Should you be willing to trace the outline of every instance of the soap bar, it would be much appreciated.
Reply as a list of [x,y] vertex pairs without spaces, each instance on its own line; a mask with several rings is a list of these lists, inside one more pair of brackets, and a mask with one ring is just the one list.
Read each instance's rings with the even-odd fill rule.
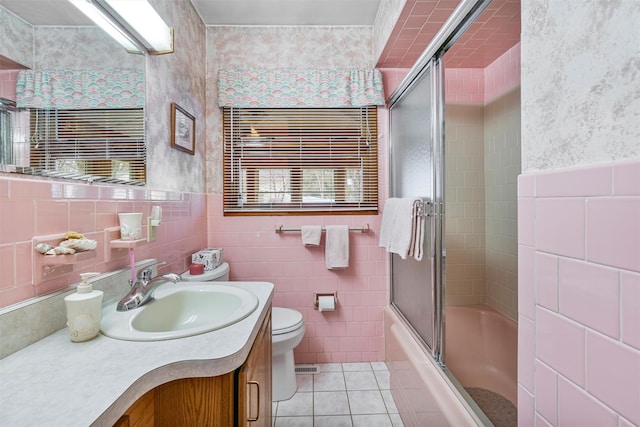
[[204,273],[204,265],[202,264],[191,264],[189,269],[190,275],[200,275]]

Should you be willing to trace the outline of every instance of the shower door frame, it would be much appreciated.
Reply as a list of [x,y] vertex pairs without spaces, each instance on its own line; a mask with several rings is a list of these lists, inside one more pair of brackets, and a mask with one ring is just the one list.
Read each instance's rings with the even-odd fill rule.
[[444,362],[444,325],[445,321],[444,306],[444,296],[446,249],[443,236],[445,214],[444,185],[444,148],[445,144],[444,101],[444,68],[442,62],[442,57],[493,0],[463,0],[438,32],[403,80],[388,99],[389,116],[389,185],[390,191],[394,188],[393,175],[393,146],[391,112],[395,105],[406,95],[431,67],[431,119],[432,126],[430,135],[433,152],[433,194],[431,218],[433,226],[427,223],[424,229],[433,231],[433,235],[425,237],[425,244],[430,246],[423,252],[432,258],[432,279],[431,288],[433,304],[431,308],[433,318],[432,345],[426,342],[394,303],[393,262],[390,261],[391,282],[390,291],[391,306],[425,350],[447,374]]
[[[399,317],[403,320],[412,334],[439,364],[443,347],[442,311],[443,298],[442,287],[436,284],[444,283],[442,275],[444,271],[444,257],[438,256],[443,251],[442,224],[444,217],[442,198],[444,188],[443,175],[444,158],[440,139],[441,128],[440,124],[443,112],[439,101],[443,94],[443,88],[441,76],[442,70],[440,58],[436,56],[431,58],[420,69],[397,97],[393,97],[389,107],[389,125],[390,137],[389,164],[390,192],[395,191],[396,175],[392,166],[395,160],[394,151],[392,111],[409,91],[425,78],[430,80],[428,82],[431,108],[428,112],[429,117],[424,117],[431,125],[429,139],[424,141],[431,145],[431,187],[425,187],[425,192],[421,194],[413,194],[408,197],[421,197],[425,203],[423,212],[425,224],[424,257],[420,262],[432,264],[429,270],[430,276],[425,278],[425,285],[430,286],[431,322],[433,326],[429,337],[424,337],[421,332],[422,328],[415,325],[407,318],[394,298],[394,287],[390,286],[391,296],[391,306]],[[397,255],[393,255],[390,260],[390,269],[392,284],[396,265]],[[401,197],[391,193],[389,197]]]

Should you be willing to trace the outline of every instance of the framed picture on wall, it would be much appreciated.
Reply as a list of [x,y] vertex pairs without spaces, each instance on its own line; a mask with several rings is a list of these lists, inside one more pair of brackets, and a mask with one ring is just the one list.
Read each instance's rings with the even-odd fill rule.
[[190,114],[177,104],[172,102],[171,105],[171,147],[188,153],[194,156],[195,150],[195,126],[196,122],[195,117]]

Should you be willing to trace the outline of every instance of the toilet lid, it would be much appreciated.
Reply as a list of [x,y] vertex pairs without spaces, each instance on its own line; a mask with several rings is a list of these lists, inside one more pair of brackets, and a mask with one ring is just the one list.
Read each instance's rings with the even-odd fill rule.
[[287,333],[298,329],[303,323],[302,314],[295,310],[287,308],[277,307],[272,307],[272,333],[274,335]]

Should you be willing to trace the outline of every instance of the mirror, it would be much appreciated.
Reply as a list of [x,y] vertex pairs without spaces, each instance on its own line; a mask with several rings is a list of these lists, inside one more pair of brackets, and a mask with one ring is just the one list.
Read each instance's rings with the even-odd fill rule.
[[[22,11],[0,7],[0,78],[3,88],[0,92],[0,172],[20,173],[67,179],[135,185],[146,185],[146,158],[144,112],[144,82],[145,56],[128,53],[116,42],[99,28],[74,19],[83,25],[61,24],[60,16],[66,15],[67,2],[60,2],[57,7],[66,8],[57,17],[51,14],[51,22],[42,16],[36,16],[36,6]],[[19,69],[31,69],[35,75],[26,80],[36,85],[43,80],[44,69],[55,78],[65,75],[68,83],[82,81],[82,89],[68,86],[65,98],[71,102],[42,105],[34,104],[27,108],[16,108],[16,94],[5,88],[15,85]],[[129,85],[120,92],[133,93],[137,101],[135,105],[116,103],[109,87],[121,87],[124,80]],[[29,86],[37,99],[40,88]],[[91,98],[90,104],[81,101],[86,94]],[[43,85],[42,94],[51,88]]]

